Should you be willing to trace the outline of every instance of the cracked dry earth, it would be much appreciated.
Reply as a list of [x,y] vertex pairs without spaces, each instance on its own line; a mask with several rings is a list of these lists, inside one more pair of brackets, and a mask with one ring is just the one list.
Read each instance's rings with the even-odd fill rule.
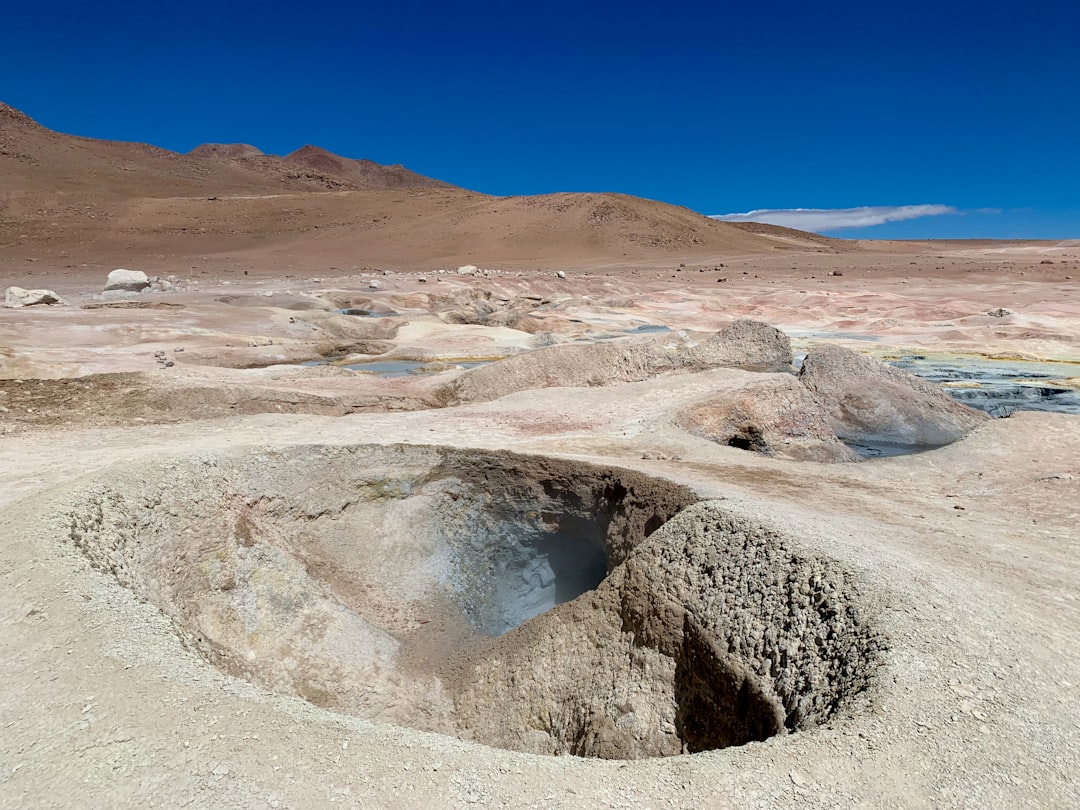
[[[579,388],[548,387],[440,409],[430,394],[465,373],[451,367],[401,380],[372,378],[332,368],[229,368],[205,362],[243,330],[280,341],[299,327],[284,308],[223,325],[220,303],[192,293],[182,323],[80,309],[18,313],[21,339],[10,340],[0,465],[0,806],[405,807],[879,807],[1076,806],[1080,768],[1080,562],[1080,416],[1029,412],[984,422],[958,442],[929,452],[862,462],[823,462],[762,455],[689,433],[676,416],[708,397],[736,396],[780,375],[724,367]],[[386,339],[401,356],[473,357],[530,351],[536,333],[438,322],[417,314]],[[148,371],[156,346],[198,348],[201,362]],[[99,344],[63,351],[99,316],[115,330]],[[1063,313],[1046,339],[1066,346],[1077,323]],[[595,324],[616,317],[593,299],[575,304]],[[79,368],[116,376],[70,378]],[[937,314],[911,326],[930,332]]]

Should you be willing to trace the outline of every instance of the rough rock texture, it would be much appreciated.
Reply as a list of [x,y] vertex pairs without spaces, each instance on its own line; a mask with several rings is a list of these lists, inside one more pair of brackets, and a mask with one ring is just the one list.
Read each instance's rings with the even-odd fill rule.
[[596,591],[545,615],[501,638],[486,660],[479,664],[456,699],[458,722],[478,739],[497,745],[540,753],[563,753],[610,758],[661,756],[727,747],[817,725],[846,708],[872,684],[883,640],[875,634],[870,613],[853,578],[828,559],[801,551],[778,530],[731,515],[716,501],[691,505],[639,545]]
[[790,340],[783,332],[768,324],[750,319],[738,319],[720,330],[706,341],[693,348],[688,354],[693,365],[704,368],[721,367],[733,367],[756,371],[784,372],[791,369],[793,358]]
[[531,314],[538,304],[535,299],[509,296],[505,297],[496,295],[486,290],[471,290],[466,293],[453,296],[443,301],[434,296],[429,299],[432,304],[443,304],[449,307],[439,313],[439,317],[443,322],[453,324],[471,324],[507,327],[534,334],[544,328],[543,322]]
[[989,418],[986,414],[955,401],[942,387],[843,347],[827,346],[813,349],[804,360],[799,379],[826,409],[835,432],[843,440],[870,441],[919,446],[940,446],[957,440]]
[[[402,446],[298,449],[286,455],[272,449],[187,459],[130,471],[80,490],[62,519],[68,538],[96,567],[157,606],[173,620],[180,635],[214,665],[271,689],[358,716],[458,734],[450,688],[487,656],[486,635],[503,632],[594,586],[665,521],[697,497],[688,489],[629,471],[502,453]],[[582,580],[581,568],[592,567],[595,581]]]
[[503,453],[400,446],[382,447],[267,449],[178,460],[96,481],[77,493],[60,519],[71,542],[97,567],[163,610],[186,641],[217,666],[268,688],[359,716],[465,736],[495,746],[534,752],[628,759],[728,747],[819,724],[845,708],[872,683],[881,644],[854,580],[830,560],[801,551],[778,530],[730,515],[716,501],[694,505],[693,491],[627,470]]
[[291,316],[296,321],[304,321],[314,325],[329,337],[363,341],[380,341],[393,339],[402,324],[401,320],[386,318],[364,318],[317,310],[297,312]]
[[15,286],[6,288],[4,303],[5,307],[16,308],[38,305],[48,305],[62,303],[58,295],[51,290],[43,289],[26,289]]
[[123,291],[140,292],[149,287],[151,283],[145,272],[122,269],[115,269],[109,273],[104,290],[108,292],[113,291]]
[[767,377],[752,383],[739,391],[701,401],[685,409],[676,416],[679,424],[693,434],[726,445],[783,458],[834,462],[857,460],[856,454],[841,442],[830,425],[824,409],[798,380],[787,374]]
[[764,370],[787,369],[791,363],[790,343],[785,335],[771,326],[748,320],[739,320],[701,344],[669,336],[658,339],[624,340],[595,344],[564,344],[542,348],[469,371],[440,390],[436,396],[447,405],[495,399],[517,391],[540,388],[597,386],[644,380],[669,371],[697,371],[720,367],[734,367]]

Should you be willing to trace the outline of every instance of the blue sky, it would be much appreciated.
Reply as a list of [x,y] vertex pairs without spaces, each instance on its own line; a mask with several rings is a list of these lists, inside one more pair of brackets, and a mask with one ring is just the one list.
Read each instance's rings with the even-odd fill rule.
[[0,98],[54,129],[94,137],[143,141],[184,152],[203,142],[247,142],[277,154],[311,142],[345,155],[407,165],[416,171],[495,195],[559,191],[618,191],[680,204],[709,215],[796,209],[933,206],[936,213],[837,231],[842,236],[894,238],[951,237],[1080,238],[1080,4],[1074,0],[953,2],[685,2],[604,4],[555,0],[543,4],[398,2],[322,4],[5,1],[3,17]]

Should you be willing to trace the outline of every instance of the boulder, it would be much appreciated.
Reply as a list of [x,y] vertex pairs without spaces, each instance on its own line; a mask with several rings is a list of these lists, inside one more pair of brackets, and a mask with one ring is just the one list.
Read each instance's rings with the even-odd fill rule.
[[832,462],[857,460],[857,455],[840,440],[830,425],[826,412],[810,392],[791,375],[777,374],[754,381],[741,389],[710,397],[686,408],[677,415],[677,422],[690,433],[724,445],[757,452],[765,455],[790,459]]
[[941,386],[843,347],[827,346],[814,349],[807,355],[798,378],[823,406],[837,435],[847,441],[931,447],[952,443],[991,417],[986,414],[957,402]]
[[53,291],[45,289],[26,289],[15,286],[6,289],[4,303],[6,307],[17,308],[38,305],[50,305],[62,302],[58,295]]
[[135,271],[124,269],[115,269],[109,273],[104,290],[108,292],[113,291],[121,291],[140,292],[149,287],[151,283],[147,275],[142,271]]
[[472,276],[478,274],[478,268],[473,265],[465,265],[457,268],[457,274],[460,275]]

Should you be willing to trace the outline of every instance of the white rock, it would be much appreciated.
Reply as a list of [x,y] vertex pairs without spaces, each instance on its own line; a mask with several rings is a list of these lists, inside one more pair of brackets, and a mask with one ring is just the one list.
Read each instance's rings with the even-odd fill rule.
[[13,286],[6,289],[4,303],[6,307],[16,308],[37,305],[49,305],[62,302],[55,292],[45,289],[36,289],[30,290],[19,287]]
[[382,289],[383,286],[382,283],[376,280],[370,280],[367,285],[369,289],[376,290]]
[[561,279],[565,279],[566,278],[566,274],[565,272],[560,270],[555,273],[556,276]]
[[124,269],[116,269],[109,273],[105,288],[105,292],[117,290],[139,292],[150,286],[150,282],[146,274],[142,271],[135,271]]
[[465,265],[459,267],[456,272],[460,275],[474,275],[477,273],[478,269],[475,265]]

